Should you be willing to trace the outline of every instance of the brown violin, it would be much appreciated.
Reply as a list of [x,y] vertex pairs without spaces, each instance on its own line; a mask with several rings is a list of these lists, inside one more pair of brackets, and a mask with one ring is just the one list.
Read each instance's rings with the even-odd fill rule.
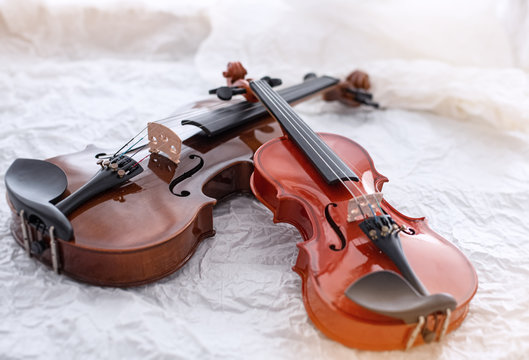
[[[274,213],[274,222],[284,222],[295,225],[305,240],[298,244],[299,254],[294,269],[302,278],[302,290],[305,307],[313,323],[329,337],[351,347],[373,350],[406,349],[423,343],[442,339],[445,334],[457,328],[468,314],[469,304],[477,289],[477,275],[472,265],[456,247],[429,228],[424,218],[411,218],[400,213],[385,200],[381,192],[383,184],[389,180],[377,171],[367,151],[350,139],[335,134],[318,134],[311,130],[280,95],[264,80],[246,83],[243,87],[261,101],[272,116],[280,123],[285,135],[266,142],[255,153],[251,188],[256,197]],[[334,88],[328,98],[338,99],[343,89]]]
[[[282,134],[278,126],[260,103],[234,100],[228,103],[217,100],[207,100],[183,109],[174,116],[152,123],[118,149],[110,152],[90,146],[78,153],[59,156],[46,160],[18,159],[10,166],[5,177],[8,202],[13,212],[11,226],[13,236],[29,255],[60,272],[77,280],[97,285],[112,286],[132,286],[147,283],[171,274],[183,265],[191,257],[201,240],[214,234],[212,210],[217,201],[235,192],[250,192],[249,179],[253,169],[252,159],[255,151],[265,142]],[[280,90],[281,95],[290,103],[297,103],[336,86],[339,80],[326,76],[308,76],[303,83]],[[238,63],[232,63],[224,74],[229,85],[209,91],[225,101],[234,95],[244,93],[238,85],[245,78],[246,70]],[[280,80],[267,77],[263,79],[271,86],[280,85]]]

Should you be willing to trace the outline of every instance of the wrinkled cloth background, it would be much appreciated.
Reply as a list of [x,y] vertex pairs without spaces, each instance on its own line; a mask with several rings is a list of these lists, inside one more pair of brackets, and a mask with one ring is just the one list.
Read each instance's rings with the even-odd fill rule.
[[192,2],[12,0],[0,2],[0,194],[4,194],[3,174],[16,157],[44,158],[81,150],[89,143],[114,149],[150,121],[165,117],[181,105],[206,97],[206,90],[223,84],[221,73],[229,60],[241,60],[254,78],[269,75],[282,78],[285,84],[296,84],[308,70],[341,77],[358,67],[371,73],[374,95],[387,110],[350,109],[316,99],[296,107],[313,129],[343,134],[361,143],[369,151],[379,171],[390,178],[384,197],[404,214],[428,217],[431,227],[459,247],[475,265],[480,283],[465,323],[441,342],[404,351],[376,353],[349,349],[323,336],[310,322],[302,303],[300,278],[291,270],[297,255],[295,243],[302,240],[293,226],[272,223],[272,213],[250,196],[238,196],[218,205],[214,213],[217,236],[204,241],[190,261],[178,272],[154,284],[130,289],[101,288],[77,283],[28,258],[9,233],[10,212],[4,200],[0,204],[0,359],[60,358],[223,359],[451,359],[460,358],[523,359],[529,351],[529,73],[529,5],[524,1],[420,1],[412,0],[362,1],[208,1]]

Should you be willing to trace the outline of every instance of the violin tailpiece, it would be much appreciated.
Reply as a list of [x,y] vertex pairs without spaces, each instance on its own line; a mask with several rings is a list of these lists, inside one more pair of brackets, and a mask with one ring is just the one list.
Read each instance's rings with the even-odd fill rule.
[[348,204],[347,221],[352,222],[359,220],[364,220],[364,215],[371,216],[379,207],[379,205],[383,197],[383,194],[379,192],[376,193],[361,195],[353,198],[349,200]]
[[178,164],[180,160],[181,146],[182,142],[179,136],[167,127],[161,124],[153,122],[149,122],[147,127],[148,131],[148,135],[150,152],[158,154],[160,152],[164,153],[176,164]]

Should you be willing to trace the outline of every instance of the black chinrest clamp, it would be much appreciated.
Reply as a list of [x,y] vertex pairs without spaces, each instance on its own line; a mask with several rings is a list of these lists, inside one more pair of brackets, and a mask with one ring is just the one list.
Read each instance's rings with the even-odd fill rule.
[[[28,221],[26,218],[24,210],[20,210],[18,214],[20,218],[20,223],[23,240],[24,249],[29,257],[32,257],[33,253],[39,254],[43,251],[40,250],[41,247],[40,242],[33,241],[32,237],[32,233],[28,227],[30,226]],[[48,231],[49,235],[49,243],[51,255],[52,268],[56,274],[59,274],[60,267],[59,262],[59,258],[57,242],[55,236],[54,226],[51,226]]]

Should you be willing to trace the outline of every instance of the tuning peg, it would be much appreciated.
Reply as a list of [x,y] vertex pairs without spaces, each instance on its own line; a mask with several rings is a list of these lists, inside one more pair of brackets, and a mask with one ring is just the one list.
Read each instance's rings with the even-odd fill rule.
[[282,84],[282,80],[278,78],[272,78],[268,76],[265,76],[260,79],[265,81],[272,87],[278,86]]
[[346,88],[345,91],[351,94],[355,97],[355,101],[356,99],[363,100],[372,100],[372,94],[362,89]]
[[230,87],[224,86],[226,87],[219,87],[216,92],[217,97],[222,100],[230,100],[234,94],[232,89]]
[[246,93],[246,91],[244,88],[232,87],[224,86],[218,88],[209,90],[209,94],[216,94],[219,99],[224,100],[230,100],[234,95],[238,95]]
[[372,100],[373,98],[372,94],[364,90],[360,89],[346,88],[345,91],[350,94],[352,95],[354,101],[365,105],[374,107],[375,108],[379,108],[379,104],[375,102]]

